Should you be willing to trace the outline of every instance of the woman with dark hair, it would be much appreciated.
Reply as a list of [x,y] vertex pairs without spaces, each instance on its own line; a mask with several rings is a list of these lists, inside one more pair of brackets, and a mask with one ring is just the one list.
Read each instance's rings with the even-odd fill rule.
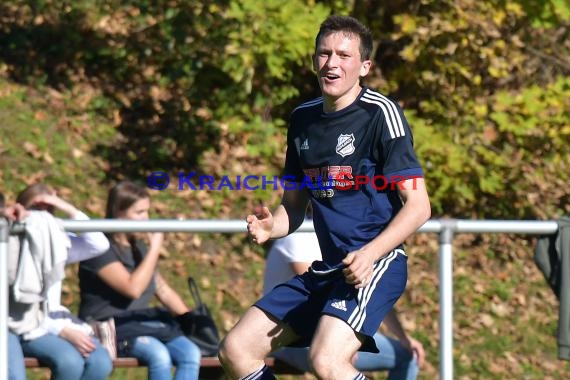
[[[201,355],[198,346],[176,329],[165,336],[145,335],[151,326],[159,327],[165,325],[165,320],[148,320],[137,322],[141,315],[147,311],[152,297],[156,296],[169,313],[168,318],[183,320],[189,315],[190,309],[179,294],[171,287],[159,273],[158,264],[164,234],[157,232],[147,234],[148,247],[138,235],[131,233],[118,233],[108,234],[111,245],[111,249],[103,255],[81,263],[79,271],[81,298],[79,316],[87,320],[103,320],[113,317],[117,328],[118,355],[135,357],[148,366],[148,379],[153,380],[171,379],[171,366],[176,365],[175,380],[190,379],[198,379]],[[111,189],[108,196],[106,219],[146,220],[149,218],[150,198],[145,188],[129,181],[123,181]],[[137,336],[132,336],[137,329],[142,333]]]

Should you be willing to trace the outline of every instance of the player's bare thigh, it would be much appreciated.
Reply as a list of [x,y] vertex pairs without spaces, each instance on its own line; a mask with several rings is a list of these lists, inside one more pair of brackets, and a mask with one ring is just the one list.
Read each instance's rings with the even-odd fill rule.
[[338,318],[324,314],[320,319],[317,329],[313,338],[309,354],[312,366],[318,377],[322,379],[353,378],[358,371],[352,366],[352,358],[361,346],[361,342],[352,328],[344,321]]
[[274,350],[294,340],[296,336],[292,329],[255,306],[250,308],[226,336],[223,340],[220,349],[220,358],[228,371],[231,367],[231,372],[237,377],[242,377],[247,375],[260,368],[263,364],[263,360]]

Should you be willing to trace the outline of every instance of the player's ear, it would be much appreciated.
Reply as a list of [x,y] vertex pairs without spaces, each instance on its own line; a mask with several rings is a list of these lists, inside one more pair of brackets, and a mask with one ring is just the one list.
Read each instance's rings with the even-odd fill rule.
[[360,77],[364,77],[365,76],[369,73],[372,63],[372,61],[370,60],[366,60],[361,63],[360,73]]
[[314,54],[313,53],[311,57],[312,63],[312,67],[315,72],[319,71],[318,70],[318,66],[316,60],[316,55]]

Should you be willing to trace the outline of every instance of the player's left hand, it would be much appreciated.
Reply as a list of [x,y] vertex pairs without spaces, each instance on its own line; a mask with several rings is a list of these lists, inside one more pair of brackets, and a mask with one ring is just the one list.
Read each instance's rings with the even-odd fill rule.
[[355,285],[355,288],[363,288],[369,284],[372,277],[374,260],[374,256],[363,250],[349,252],[343,261],[346,267],[342,270],[347,283]]

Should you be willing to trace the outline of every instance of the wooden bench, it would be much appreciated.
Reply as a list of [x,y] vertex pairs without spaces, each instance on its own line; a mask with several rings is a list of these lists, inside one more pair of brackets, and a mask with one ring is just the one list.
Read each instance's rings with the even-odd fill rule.
[[[223,376],[223,370],[217,357],[202,357],[201,361],[200,378],[217,378]],[[272,369],[273,373],[278,374],[300,375],[304,373],[284,362],[274,358],[265,358],[266,365]],[[114,368],[128,368],[145,367],[136,358],[124,357],[116,358],[113,362]],[[36,358],[26,357],[25,362],[26,368],[42,368],[46,366],[38,361]]]

